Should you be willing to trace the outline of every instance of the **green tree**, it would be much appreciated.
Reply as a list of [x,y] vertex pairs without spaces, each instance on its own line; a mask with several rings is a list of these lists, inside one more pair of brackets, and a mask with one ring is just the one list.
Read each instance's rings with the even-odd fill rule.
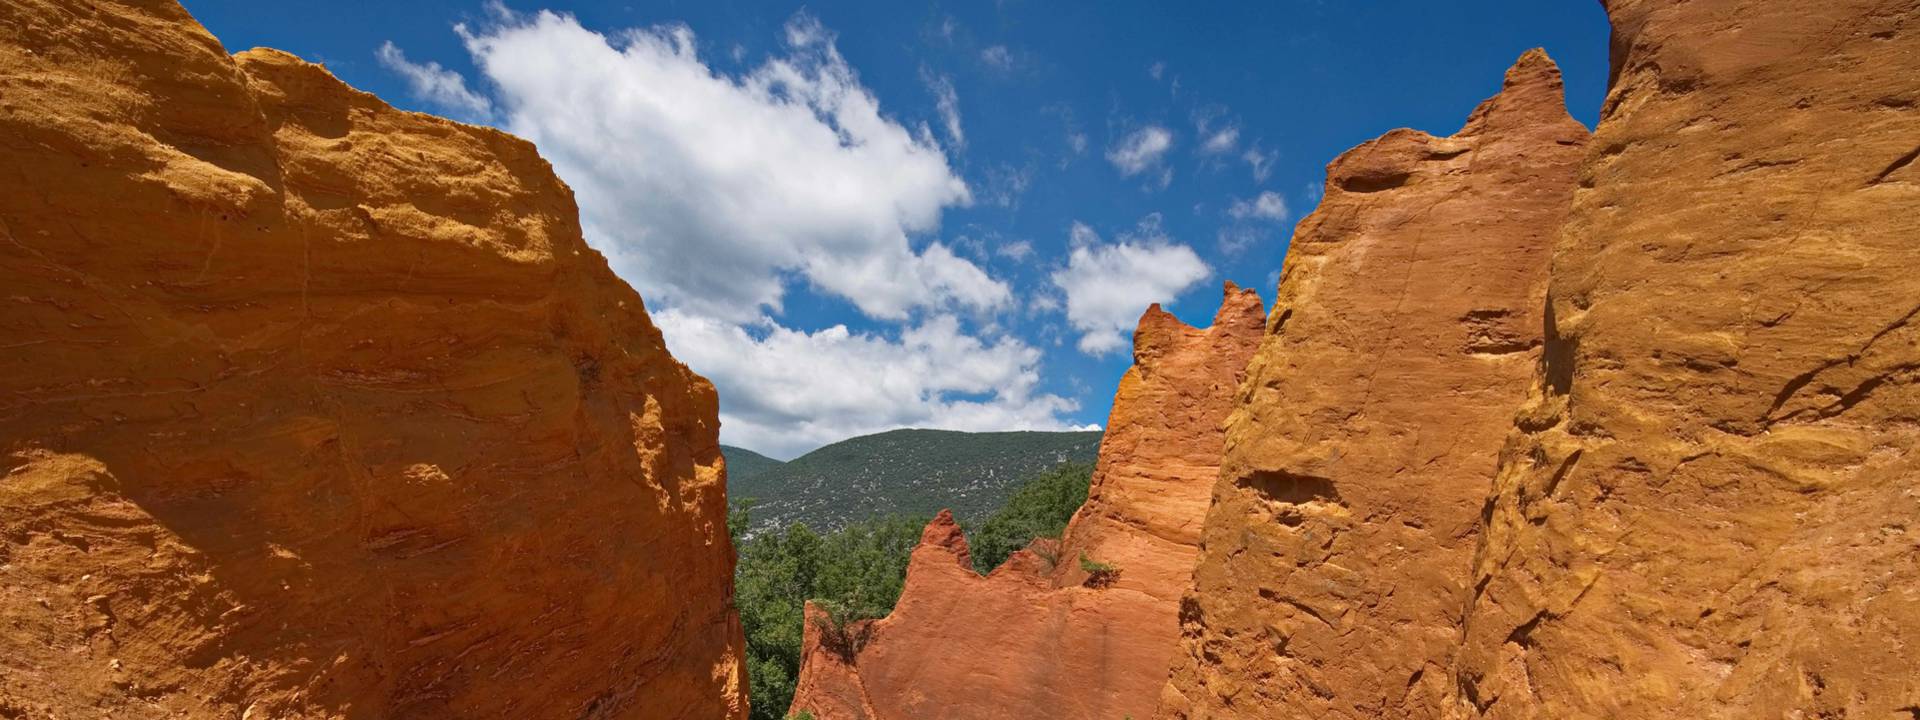
[[[900,597],[912,549],[917,545],[928,517],[896,516],[854,523],[824,535],[801,524],[747,538],[754,500],[742,498],[730,512],[728,522],[738,556],[735,597],[746,635],[747,665],[753,720],[782,720],[792,701],[800,665],[805,602],[812,599],[829,612],[835,627],[887,615]],[[976,567],[990,569],[1037,537],[1058,537],[1087,494],[1092,466],[1078,464],[1046,470],[1022,482],[1007,505],[987,518],[970,537]]]
[[983,574],[989,573],[1005,561],[1013,552],[1025,547],[1037,538],[1058,538],[1088,496],[1092,465],[1074,463],[1062,465],[1040,473],[1023,482],[1013,494],[1006,505],[991,515],[968,535],[974,569]]
[[[859,523],[822,536],[800,523],[784,530],[737,541],[736,600],[746,634],[749,689],[755,719],[780,720],[791,702],[799,669],[804,625],[804,602],[814,599],[833,614],[837,623],[883,617],[899,598],[910,553],[926,519],[895,517]],[[735,509],[730,526],[746,528],[752,503],[743,502]]]

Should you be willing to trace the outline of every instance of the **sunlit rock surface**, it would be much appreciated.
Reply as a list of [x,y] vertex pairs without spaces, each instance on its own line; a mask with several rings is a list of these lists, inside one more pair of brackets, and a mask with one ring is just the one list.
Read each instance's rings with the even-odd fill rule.
[[[820,720],[892,718],[980,718],[1038,717],[1072,719],[1146,718],[1152,713],[1178,640],[1177,605],[1196,557],[1200,526],[1218,470],[1223,422],[1262,329],[1263,309],[1257,293],[1227,285],[1222,306],[1209,329],[1190,328],[1156,306],[1146,311],[1134,336],[1134,367],[1121,379],[1087,500],[1058,541],[1044,540],[1014,554],[986,578],[973,571],[964,535],[946,512],[929,524],[911,560],[902,597],[889,617],[844,628],[820,627],[828,619],[819,608],[809,607],[804,660],[792,712],[810,711]],[[1093,578],[1082,568],[1082,557],[1114,569]]]
[[395,110],[289,54],[259,49],[231,56],[174,2],[0,2],[0,457],[0,717],[235,718],[727,718],[746,712],[713,387],[670,357],[638,298],[583,241],[572,196],[528,143],[496,131]]
[[1493,485],[1497,453],[1539,360],[1551,244],[1569,206],[1588,132],[1564,110],[1560,72],[1543,52],[1532,51],[1514,64],[1499,95],[1485,102],[1452,138],[1401,129],[1349,151],[1330,165],[1325,199],[1296,231],[1263,341],[1228,426],[1225,454],[1192,591],[1182,608],[1183,646],[1163,699],[1162,715],[1177,718],[1442,718],[1483,505]]

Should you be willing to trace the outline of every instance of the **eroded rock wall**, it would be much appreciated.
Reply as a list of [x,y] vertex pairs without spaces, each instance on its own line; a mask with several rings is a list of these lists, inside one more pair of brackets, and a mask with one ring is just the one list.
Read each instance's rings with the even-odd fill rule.
[[528,143],[492,130],[395,110],[291,55],[259,49],[231,57],[174,2],[0,2],[0,398],[0,716],[171,718],[743,718],[745,708],[713,387],[670,357],[638,298],[582,240],[572,196]]
[[[1196,556],[1199,531],[1220,456],[1223,420],[1262,331],[1263,308],[1256,293],[1229,286],[1210,329],[1191,328],[1156,306],[1147,311],[1135,333],[1135,366],[1121,379],[1087,500],[1057,543],[1046,541],[1019,552],[985,578],[972,570],[965,538],[946,512],[930,523],[913,554],[901,599],[889,617],[853,627],[835,639],[811,626],[792,711],[810,711],[821,720],[864,720],[902,718],[994,719],[1036,717],[1087,720],[1150,716],[1178,643],[1177,604]],[[1078,562],[1081,556],[1117,569],[1113,577],[1089,578]],[[810,623],[825,618],[812,608]]]
[[1911,0],[1832,0],[1827,2],[1611,0],[1615,76],[1554,261],[1546,361],[1503,457],[1483,550],[1473,568],[1470,612],[1457,679],[1466,711],[1486,718],[1903,718],[1920,712],[1920,459],[1920,273],[1920,4]]
[[1220,477],[1205,524],[1204,549],[1182,608],[1183,645],[1162,698],[1161,716],[1177,718],[1435,718],[1444,716],[1482,506],[1493,485],[1496,454],[1539,358],[1551,242],[1567,212],[1588,131],[1565,112],[1559,71],[1543,52],[1532,51],[1514,64],[1499,95],[1485,102],[1452,138],[1400,129],[1350,151],[1330,164],[1325,199],[1295,231],[1268,326],[1228,425]]

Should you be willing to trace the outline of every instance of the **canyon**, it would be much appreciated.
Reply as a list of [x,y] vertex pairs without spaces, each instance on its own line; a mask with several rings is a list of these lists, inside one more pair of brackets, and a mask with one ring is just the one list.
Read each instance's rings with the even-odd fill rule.
[[[1920,625],[1914,446],[1919,408],[1913,238],[1920,235],[1914,33],[1920,3],[1616,2],[1605,3],[1615,28],[1615,74],[1599,127],[1590,134],[1565,114],[1557,69],[1538,51],[1518,60],[1501,91],[1450,138],[1396,130],[1334,161],[1321,206],[1296,229],[1267,329],[1236,396],[1192,581],[1180,607],[1181,644],[1153,714],[1165,718],[1469,718],[1895,717],[1920,711],[1920,675],[1905,656]],[[1036,707],[1004,679],[1057,671],[1056,661],[1000,656],[978,671],[965,651],[954,675],[883,695],[959,682],[1002,713],[1030,706],[1062,718],[1109,692],[1097,676],[1076,670]],[[931,526],[910,577],[955,574],[931,559],[965,550],[953,533]],[[907,667],[966,644],[951,636],[893,664]],[[864,713],[822,712],[821,718],[914,716],[881,710],[868,683]],[[817,652],[807,660],[849,678],[846,658]],[[962,610],[983,596],[946,578]],[[1046,600],[981,616],[1019,616]],[[1058,659],[1087,652],[1056,644]]]
[[1086,501],[1058,539],[1039,539],[983,577],[973,569],[965,535],[945,511],[928,524],[908,566],[905,586],[891,614],[878,620],[838,622],[821,607],[808,606],[801,673],[790,713],[828,720],[904,717],[1005,718],[1009,708],[1042,708],[1049,718],[1109,718],[1150,713],[1176,644],[1179,595],[1192,568],[1223,441],[1221,429],[1246,364],[1262,334],[1264,310],[1257,294],[1228,284],[1212,325],[1205,330],[1189,327],[1156,305],[1147,309],[1134,333],[1134,365],[1121,379]]
[[[1453,136],[1396,129],[1333,160],[1320,206],[1296,228],[1271,307],[1229,283],[1211,328],[1191,328],[1155,305],[1139,320],[1086,501],[1060,538],[1040,538],[985,576],[973,570],[966,536],[948,512],[926,525],[890,616],[849,620],[810,603],[793,712],[824,720],[939,718],[1896,718],[1920,714],[1920,383],[1920,0],[1604,0],[1613,29],[1611,86],[1592,132],[1567,114],[1560,71],[1543,51],[1525,53]],[[0,11],[0,504],[0,717],[261,718],[745,718],[746,690],[714,387],[673,358],[641,299],[583,239],[573,195],[530,144],[498,131],[397,110],[293,55],[261,48],[230,55],[176,3],[15,0]]]

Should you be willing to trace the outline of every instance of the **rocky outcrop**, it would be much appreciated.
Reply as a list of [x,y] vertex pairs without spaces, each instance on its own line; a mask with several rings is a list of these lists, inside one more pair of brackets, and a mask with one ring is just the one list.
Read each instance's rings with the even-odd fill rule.
[[669,356],[639,299],[582,240],[572,196],[527,143],[501,133],[396,110],[287,54],[257,49],[232,57],[172,1],[0,3],[0,475],[0,717],[244,718],[716,718],[745,716],[713,388]]
[[1346,153],[1330,165],[1324,201],[1294,234],[1268,327],[1228,424],[1222,471],[1206,523],[1204,549],[1181,613],[1184,644],[1162,698],[1162,717],[1439,718],[1446,709],[1480,512],[1494,480],[1496,454],[1540,354],[1551,238],[1567,212],[1587,131],[1564,111],[1560,73],[1543,52],[1532,51],[1509,70],[1502,93],[1480,106],[1457,135],[1441,138],[1401,129]]
[[1827,2],[1612,0],[1615,76],[1554,261],[1546,359],[1506,450],[1478,559],[1457,680],[1468,714],[1491,718],[1906,718],[1920,711],[1920,466],[1920,322],[1920,166],[1920,1],[1838,0]]
[[[834,627],[817,608],[810,610],[805,656],[792,711],[809,711],[821,720],[916,718],[981,719],[1032,716],[1066,719],[1145,718],[1151,713],[1178,640],[1177,603],[1197,553],[1200,526],[1218,467],[1224,419],[1262,329],[1263,310],[1257,294],[1228,285],[1223,305],[1208,330],[1190,328],[1156,306],[1147,311],[1135,333],[1135,366],[1121,379],[1087,500],[1057,543],[1042,540],[983,578],[972,569],[965,538],[946,512],[930,523],[911,559],[903,595],[888,618]],[[1083,557],[1114,569],[1091,578],[1079,560]]]
[[[1502,95],[1471,122],[1460,174],[1429,173],[1461,147],[1397,133],[1336,162],[1327,201],[1296,238],[1272,322],[1233,419],[1195,592],[1183,611],[1188,653],[1176,667],[1162,709],[1171,717],[1349,717],[1610,718],[1904,717],[1920,712],[1920,680],[1910,656],[1920,639],[1920,468],[1920,394],[1919,255],[1920,157],[1920,3],[1906,0],[1781,3],[1752,0],[1612,0],[1614,86],[1568,193],[1564,145],[1527,133],[1504,162],[1490,162],[1484,143],[1507,101],[1543,63],[1525,58]],[[1462,313],[1408,314],[1482,290],[1489,276],[1520,280],[1538,260],[1538,231],[1556,227],[1547,294],[1537,316],[1518,292]],[[1509,359],[1537,357],[1489,483],[1490,421],[1514,386]],[[1438,366],[1414,363],[1439,327],[1465,333],[1465,355]],[[1407,277],[1383,290],[1345,292],[1348,265],[1384,268],[1351,277]],[[1461,261],[1446,293],[1419,285],[1423,264]],[[1492,188],[1500,198],[1469,218],[1436,219],[1450,204],[1471,202]],[[1424,188],[1450,188],[1441,204],[1399,202]],[[1417,243],[1419,261],[1394,261],[1395,242]],[[1532,128],[1565,127],[1557,112],[1541,112]],[[1454,374],[1469,358],[1489,362],[1484,374]]]

